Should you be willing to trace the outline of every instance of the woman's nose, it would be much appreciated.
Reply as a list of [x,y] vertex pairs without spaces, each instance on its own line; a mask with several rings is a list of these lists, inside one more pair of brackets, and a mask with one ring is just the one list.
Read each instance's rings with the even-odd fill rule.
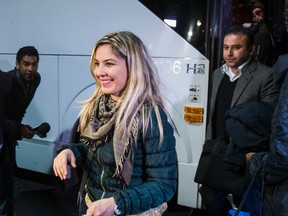
[[105,71],[103,67],[99,65],[100,66],[95,67],[94,71],[94,75],[97,76],[102,76],[106,75]]

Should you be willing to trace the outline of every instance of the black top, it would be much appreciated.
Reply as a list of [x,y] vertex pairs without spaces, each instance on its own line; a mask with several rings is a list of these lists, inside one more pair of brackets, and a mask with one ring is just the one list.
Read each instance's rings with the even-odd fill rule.
[[215,111],[212,122],[213,132],[213,137],[211,138],[215,138],[224,131],[225,127],[225,115],[226,111],[230,108],[233,95],[237,81],[231,82],[228,75],[225,74],[222,80],[218,90],[216,102],[215,107]]
[[5,102],[6,112],[5,110],[6,117],[12,120],[16,121],[20,123],[25,114],[28,107],[33,98],[37,88],[39,86],[41,78],[40,77],[39,73],[38,72],[33,82],[30,82],[29,89],[27,84],[23,78],[21,76],[19,71],[15,69],[8,72],[6,73],[11,77],[12,81],[12,86],[11,90],[6,98]]

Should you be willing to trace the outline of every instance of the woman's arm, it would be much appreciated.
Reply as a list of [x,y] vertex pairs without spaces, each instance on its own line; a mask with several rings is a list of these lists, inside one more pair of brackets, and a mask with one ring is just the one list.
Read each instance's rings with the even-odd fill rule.
[[85,158],[86,158],[85,145],[82,143],[73,143],[71,144],[64,145],[57,151],[57,155],[54,160],[53,165],[53,169],[55,173],[55,175],[60,177],[61,180],[65,180],[67,177],[68,172],[66,167],[70,164],[72,168],[75,168],[82,163],[84,157]]
[[141,212],[160,206],[162,203],[170,200],[174,194],[176,190],[178,174],[177,163],[177,155],[176,153],[174,131],[166,116],[163,111],[160,110],[164,133],[163,142],[159,145],[159,134],[158,125],[155,112],[152,112],[151,117],[152,129],[150,124],[148,127],[147,136],[146,134],[143,152],[144,156],[144,165],[145,169],[143,173],[147,174],[147,181],[140,185],[130,188],[117,191],[113,196],[120,211],[121,211],[121,215],[133,214]]

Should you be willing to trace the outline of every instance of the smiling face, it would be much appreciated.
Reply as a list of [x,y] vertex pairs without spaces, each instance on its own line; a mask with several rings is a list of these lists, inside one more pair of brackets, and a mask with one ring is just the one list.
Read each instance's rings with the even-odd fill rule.
[[102,89],[103,93],[111,95],[112,99],[116,101],[118,100],[125,87],[128,75],[128,73],[125,59],[121,58],[114,54],[111,45],[107,44],[103,44],[105,45],[100,45],[97,49],[95,53],[94,66],[94,75],[100,84]]
[[236,72],[237,68],[247,61],[253,53],[253,46],[247,47],[247,36],[243,34],[229,34],[224,37],[223,53],[223,57],[226,63],[232,70],[232,72]]

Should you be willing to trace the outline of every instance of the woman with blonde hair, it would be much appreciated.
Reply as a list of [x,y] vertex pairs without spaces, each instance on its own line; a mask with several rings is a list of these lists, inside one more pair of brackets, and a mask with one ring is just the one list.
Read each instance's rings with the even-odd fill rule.
[[160,86],[157,70],[143,42],[133,33],[125,31],[108,34],[98,41],[93,49],[90,64],[91,73],[96,81],[96,88],[94,93],[85,103],[80,113],[80,143],[65,145],[60,149],[53,166],[55,174],[65,180],[67,176],[67,164],[70,163],[73,168],[82,164],[86,165],[89,174],[85,186],[85,202],[82,206],[82,212],[89,216],[103,215],[107,216],[136,214],[140,213],[148,215],[161,215],[166,208],[165,203],[170,200],[176,191],[177,177],[177,159],[174,134],[175,127],[165,106]]

